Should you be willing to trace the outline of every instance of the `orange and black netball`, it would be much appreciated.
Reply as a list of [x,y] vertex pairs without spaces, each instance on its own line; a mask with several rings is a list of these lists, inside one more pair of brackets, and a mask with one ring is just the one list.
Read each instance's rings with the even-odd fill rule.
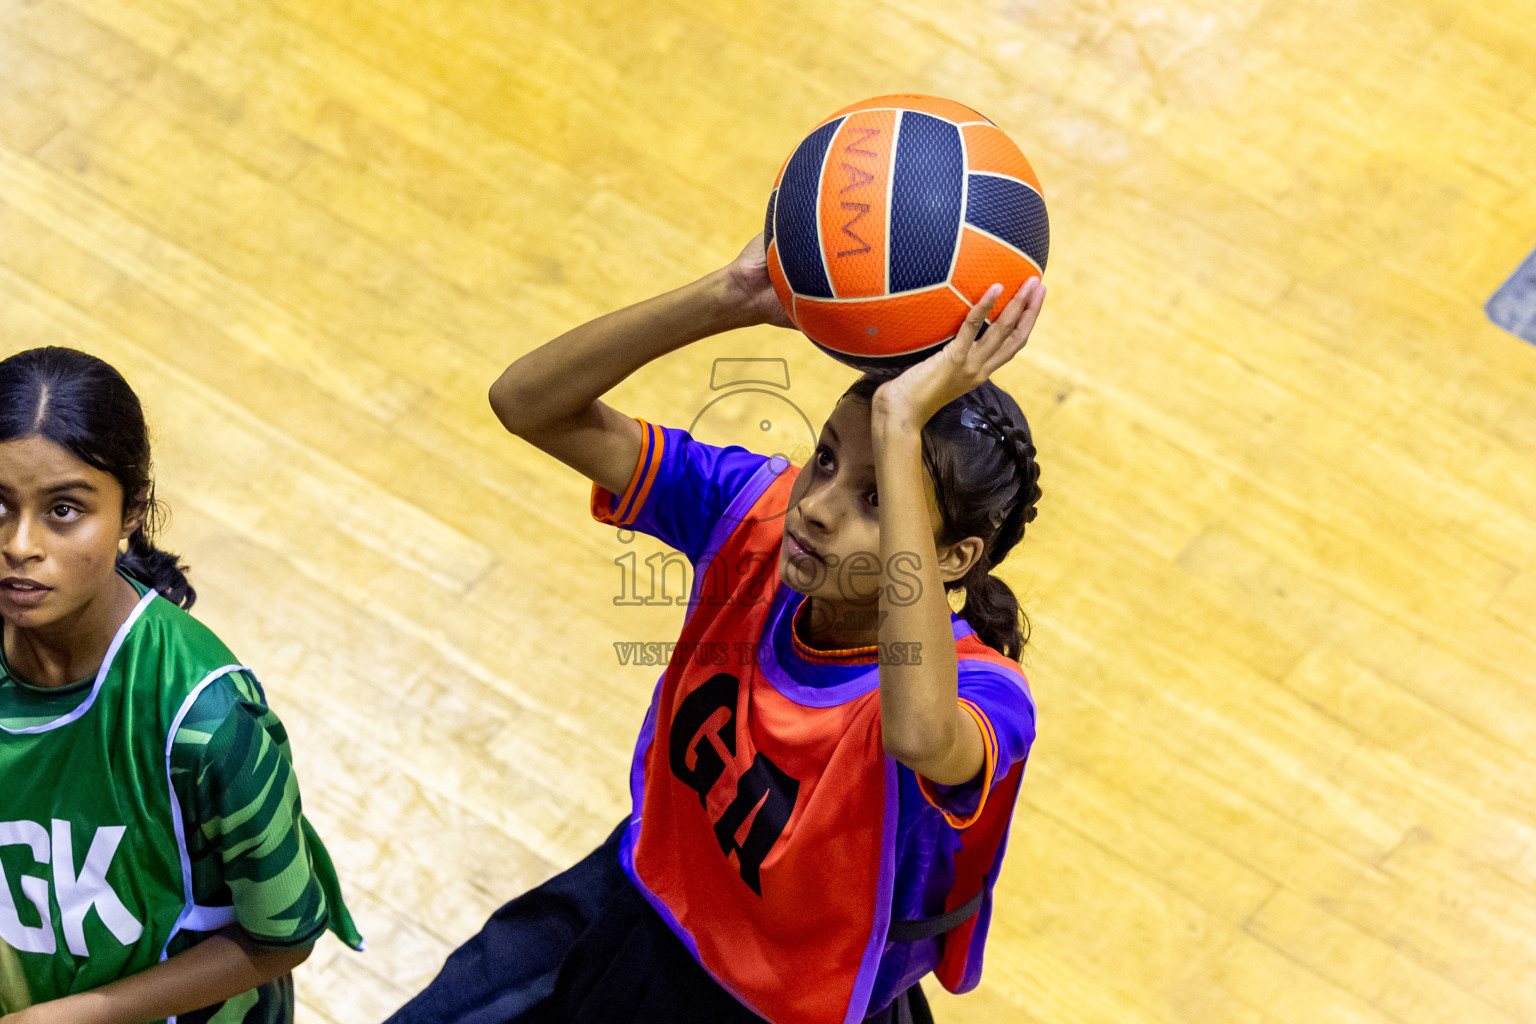
[[782,304],[801,331],[832,357],[861,369],[909,365],[929,355],[955,336],[965,316],[992,283],[1003,283],[1003,294],[992,309],[999,313],[1023,282],[1044,272],[1049,248],[1049,225],[1040,183],[1025,155],[996,124],[961,103],[920,95],[891,95],[870,99],[840,110],[815,128],[784,163],[769,199],[765,232],[769,273]]

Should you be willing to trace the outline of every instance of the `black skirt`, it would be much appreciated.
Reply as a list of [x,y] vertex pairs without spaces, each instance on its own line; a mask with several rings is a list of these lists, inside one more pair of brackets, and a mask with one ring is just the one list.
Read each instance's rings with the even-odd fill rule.
[[[703,968],[624,873],[618,855],[622,824],[601,846],[572,868],[499,908],[478,934],[454,951],[429,986],[388,1019],[388,1024],[762,1024],[762,1019],[731,996]],[[889,1005],[866,1019],[875,1024],[933,1024],[921,987],[914,985]]]

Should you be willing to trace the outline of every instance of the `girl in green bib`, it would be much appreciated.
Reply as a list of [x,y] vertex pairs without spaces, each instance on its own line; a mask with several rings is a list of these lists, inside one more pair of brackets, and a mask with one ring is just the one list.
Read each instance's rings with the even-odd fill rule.
[[196,596],[176,558],[153,545],[157,514],[146,423],[137,397],[111,365],[69,348],[24,351],[0,362],[0,920],[0,1024],[284,1024],[293,1020],[292,971],[327,928],[356,950],[362,948],[325,848],[302,814],[287,738],[255,678],[212,632],[187,613]]

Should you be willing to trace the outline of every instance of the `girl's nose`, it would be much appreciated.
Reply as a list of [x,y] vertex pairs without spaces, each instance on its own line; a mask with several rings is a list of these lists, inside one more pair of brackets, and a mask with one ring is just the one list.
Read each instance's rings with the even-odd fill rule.
[[40,530],[30,522],[30,516],[23,514],[18,516],[10,523],[0,528],[0,551],[9,565],[17,566],[41,557],[42,553],[37,543]]
[[800,504],[800,509],[803,521],[810,527],[824,533],[831,530],[834,516],[833,511],[836,500],[829,483],[812,486],[802,498]]

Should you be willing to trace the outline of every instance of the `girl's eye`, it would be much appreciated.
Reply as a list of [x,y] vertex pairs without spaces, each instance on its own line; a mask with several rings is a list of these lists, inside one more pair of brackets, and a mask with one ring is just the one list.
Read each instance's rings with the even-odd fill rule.
[[820,446],[816,451],[816,460],[818,465],[826,468],[831,457],[829,449],[824,446]]
[[57,519],[69,520],[75,517],[78,511],[75,507],[67,504],[57,504],[51,510]]
[[878,497],[877,492],[871,490],[868,495],[868,499],[871,506],[878,507]]

